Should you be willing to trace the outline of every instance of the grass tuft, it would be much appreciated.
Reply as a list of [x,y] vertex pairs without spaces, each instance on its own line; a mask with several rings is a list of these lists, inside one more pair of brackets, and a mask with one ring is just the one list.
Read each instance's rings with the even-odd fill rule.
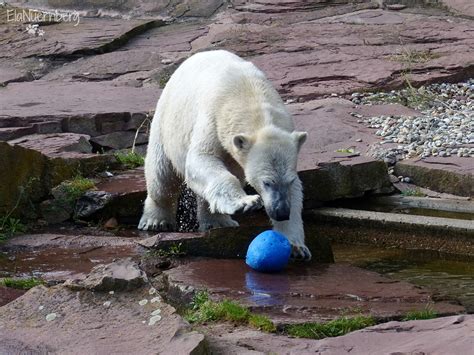
[[421,320],[435,319],[438,315],[437,312],[430,307],[427,307],[423,310],[417,310],[408,312],[402,319],[402,321]]
[[78,175],[72,179],[61,182],[61,186],[68,200],[73,201],[77,200],[80,197],[88,190],[95,188],[95,184],[93,180]]
[[268,332],[275,332],[277,327],[265,316],[253,314],[248,308],[244,307],[236,302],[229,300],[224,300],[219,302],[215,302],[209,299],[207,292],[201,291],[196,293],[191,304],[191,309],[189,309],[185,315],[185,317],[190,323],[201,324],[209,322],[224,321],[228,321],[236,324],[249,325],[257,329]]
[[250,314],[248,321],[249,325],[250,325],[255,328],[262,331],[272,333],[276,332],[276,327],[271,320],[268,319],[268,317],[260,315],[254,314]]
[[124,166],[127,168],[132,169],[144,165],[144,157],[135,152],[129,152],[125,153],[121,152],[116,152],[115,155],[116,159]]
[[404,64],[408,66],[419,63],[425,63],[431,60],[441,57],[441,54],[431,52],[426,50],[425,51],[409,50],[402,50],[402,53],[391,56],[390,59]]
[[3,216],[5,217],[0,217],[0,242],[3,242],[17,234],[21,233],[26,232],[27,229],[25,225],[18,219],[7,216]]
[[41,280],[36,278],[21,279],[5,278],[0,280],[0,285],[7,287],[18,289],[27,290],[32,288],[36,286],[44,284],[44,281]]
[[291,336],[304,338],[321,339],[328,337],[334,337],[341,336],[353,331],[365,328],[369,326],[375,325],[375,321],[372,317],[360,316],[355,317],[344,317],[330,321],[326,323],[311,323],[290,325],[285,328],[286,333]]

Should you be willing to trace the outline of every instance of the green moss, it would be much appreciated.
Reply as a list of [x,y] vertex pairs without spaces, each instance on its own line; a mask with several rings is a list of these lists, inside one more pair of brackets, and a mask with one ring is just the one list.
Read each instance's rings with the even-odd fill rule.
[[236,324],[249,325],[260,330],[268,332],[272,332],[276,331],[275,325],[265,316],[253,314],[250,310],[234,301],[228,300],[224,300],[219,302],[215,302],[209,299],[207,292],[201,291],[202,292],[197,292],[193,299],[190,309],[186,312],[185,317],[190,323],[201,324],[209,322],[224,321],[228,321]]
[[119,152],[115,154],[116,159],[125,167],[131,169],[144,165],[144,157],[135,152],[131,152],[125,153]]
[[71,201],[75,201],[76,200],[83,195],[86,191],[94,188],[95,184],[93,180],[83,177],[78,175],[72,179],[68,180],[61,183],[61,187],[67,199]]
[[350,154],[354,154],[356,152],[354,148],[346,148],[342,149],[337,149],[336,152],[341,153]]
[[156,257],[181,257],[186,255],[186,254],[182,249],[182,243],[178,243],[180,244],[171,245],[169,248],[165,249],[150,250],[146,252],[144,256],[149,258]]
[[11,288],[27,290],[36,286],[44,284],[44,281],[34,278],[22,279],[18,279],[6,278],[1,280],[0,281],[0,285]]
[[335,337],[343,335],[356,330],[362,329],[375,324],[375,320],[371,317],[361,316],[355,317],[344,317],[325,323],[311,323],[290,325],[285,328],[286,333],[291,336],[305,338],[320,339],[328,337]]
[[402,319],[402,321],[419,320],[435,319],[438,315],[436,311],[429,307],[424,308],[426,309],[421,310],[417,310],[408,312]]
[[402,195],[405,196],[423,197],[426,196],[419,188],[413,188],[415,189],[410,189],[403,191],[402,190]]

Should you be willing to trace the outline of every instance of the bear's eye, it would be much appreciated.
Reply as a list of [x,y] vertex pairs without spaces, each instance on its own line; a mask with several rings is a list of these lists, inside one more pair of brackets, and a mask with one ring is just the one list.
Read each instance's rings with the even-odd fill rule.
[[265,188],[269,188],[274,185],[274,182],[272,181],[265,181],[264,180],[263,185]]

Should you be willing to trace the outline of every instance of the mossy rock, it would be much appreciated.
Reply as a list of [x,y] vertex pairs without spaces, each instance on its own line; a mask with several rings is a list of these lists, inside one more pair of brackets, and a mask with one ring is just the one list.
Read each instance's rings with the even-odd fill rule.
[[362,197],[366,192],[381,190],[392,187],[387,171],[386,163],[379,161],[369,161],[352,165],[344,165],[338,162],[321,164],[319,169],[299,172],[303,184],[305,201],[330,201],[342,198]]
[[0,141],[0,182],[0,215],[6,214],[14,210],[12,216],[23,216],[34,217],[34,212],[31,207],[48,197],[52,188],[58,185],[63,181],[79,175],[87,176],[97,172],[115,168],[118,164],[114,156],[108,155],[90,155],[82,157],[64,159],[60,158],[49,158],[38,151]]
[[18,146],[12,146],[5,142],[0,142],[0,172],[0,214],[5,214],[9,212],[18,204],[18,208],[15,210],[13,215],[17,215],[23,206],[28,202],[37,202],[47,195],[49,190],[48,186],[45,182],[48,171],[48,159],[39,152]]

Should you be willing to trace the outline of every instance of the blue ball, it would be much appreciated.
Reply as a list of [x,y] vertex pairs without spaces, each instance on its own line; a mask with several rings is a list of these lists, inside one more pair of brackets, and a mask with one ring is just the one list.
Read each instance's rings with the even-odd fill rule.
[[277,272],[283,270],[288,263],[291,252],[291,245],[286,237],[282,234],[276,231],[268,230],[260,234],[253,240],[249,246],[246,257],[246,264],[257,271],[264,272]]

